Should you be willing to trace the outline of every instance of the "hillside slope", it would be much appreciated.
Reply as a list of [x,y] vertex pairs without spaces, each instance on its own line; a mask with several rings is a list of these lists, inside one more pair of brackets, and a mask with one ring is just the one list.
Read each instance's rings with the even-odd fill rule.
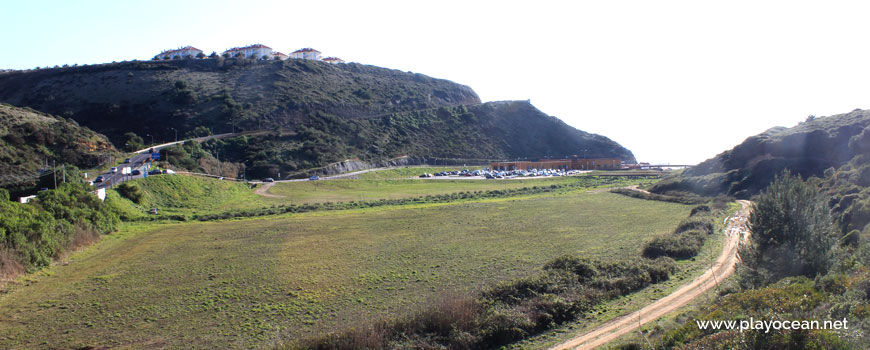
[[[297,132],[278,135],[252,136],[210,141],[203,146],[213,153],[220,153],[224,160],[247,163],[249,176],[258,177],[275,177],[279,172],[283,174],[322,166],[347,159],[358,159],[370,164],[408,154],[417,158],[534,159],[546,157],[563,157],[585,153],[588,157],[617,157],[629,162],[635,162],[634,154],[617,143],[603,136],[580,131],[551,116],[546,115],[526,101],[506,101],[467,106],[446,107],[391,114],[383,117],[347,120],[324,114],[315,114],[309,123],[298,127]],[[184,154],[172,154],[170,159],[184,160]]]
[[286,61],[260,62],[243,59],[206,59],[194,60],[126,62],[122,63],[5,73],[0,74],[0,101],[75,119],[80,123],[115,139],[127,131],[155,135],[156,139],[168,140],[174,136],[170,128],[185,132],[204,125],[215,133],[231,132],[234,123],[236,130],[281,127],[287,127],[306,122],[313,112],[327,113],[343,118],[355,118],[450,105],[481,103],[478,97],[470,87],[423,75],[352,63],[335,65],[316,61],[291,59]]
[[826,169],[841,167],[858,154],[866,154],[870,147],[862,146],[863,139],[870,136],[870,131],[865,131],[870,125],[870,111],[856,109],[849,113],[817,118],[811,118],[792,128],[776,127],[754,136],[748,138],[742,143],[686,171],[679,177],[663,181],[655,186],[652,191],[661,193],[671,191],[689,191],[705,195],[728,194],[743,198],[757,193],[773,180],[774,176],[786,169],[803,177],[816,176],[821,177]]
[[[174,140],[176,130],[180,138],[192,134],[268,129],[281,131],[269,136],[251,137],[204,145],[204,150],[216,158],[242,164],[254,171],[251,176],[268,176],[321,167],[334,162],[355,158],[370,162],[384,161],[397,157],[438,158],[532,159],[586,154],[590,157],[617,157],[630,162],[636,161],[631,152],[606,137],[585,133],[541,112],[525,101],[481,104],[475,92],[467,86],[418,74],[353,63],[336,65],[310,60],[264,61],[217,59],[129,62],[87,66],[0,73],[0,100],[64,116],[107,135],[117,146]],[[170,159],[178,166],[193,170],[203,170],[201,159],[209,156],[192,147],[183,151],[179,147]]]
[[87,128],[81,127],[73,121],[45,114],[26,108],[19,108],[0,103],[0,186],[5,187],[12,184],[35,183],[37,169],[44,167],[44,162],[55,160],[60,164],[64,163],[84,168],[94,167],[108,155],[117,152],[106,137]]

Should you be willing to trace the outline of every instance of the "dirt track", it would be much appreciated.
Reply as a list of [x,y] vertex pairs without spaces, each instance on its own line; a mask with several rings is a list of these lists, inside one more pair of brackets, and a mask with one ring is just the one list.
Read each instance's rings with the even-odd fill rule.
[[737,259],[737,249],[740,243],[744,241],[749,233],[746,227],[749,213],[749,201],[740,200],[742,207],[736,216],[731,218],[726,228],[726,241],[721,254],[709,269],[704,274],[665,297],[654,302],[638,311],[619,317],[607,322],[599,327],[552,348],[552,350],[579,349],[591,349],[601,346],[650,322],[685,305],[708,290],[715,287],[717,283],[733,273]]
[[277,198],[283,198],[284,196],[272,194],[267,192],[270,187],[274,186],[275,182],[267,182],[269,183],[265,183],[261,186],[258,186],[254,191],[255,194],[266,197]]

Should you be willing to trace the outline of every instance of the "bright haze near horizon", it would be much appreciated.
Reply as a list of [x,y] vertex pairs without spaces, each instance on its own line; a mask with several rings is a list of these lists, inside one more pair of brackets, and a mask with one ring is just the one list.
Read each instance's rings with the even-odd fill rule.
[[0,52],[0,69],[26,69],[67,64],[92,64],[136,59],[148,60],[161,51],[191,45],[207,53],[258,42],[284,53],[311,46],[326,56],[447,79],[472,87],[484,101],[529,99],[537,108],[579,129],[609,137],[634,152],[639,161],[676,164],[695,164],[734,146],[746,138],[774,126],[793,126],[810,115],[825,116],[868,107],[870,72],[866,18],[870,4],[842,2],[672,1],[436,1],[314,1],[5,1],[0,26],[6,48]]

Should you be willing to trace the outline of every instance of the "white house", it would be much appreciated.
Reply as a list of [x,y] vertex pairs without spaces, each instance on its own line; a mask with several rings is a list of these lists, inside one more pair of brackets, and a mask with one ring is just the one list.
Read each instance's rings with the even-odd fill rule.
[[222,55],[228,54],[230,58],[231,57],[237,57],[262,59],[265,55],[267,59],[273,57],[273,51],[270,47],[260,44],[255,44],[244,47],[237,47],[229,49],[223,52]]
[[166,50],[155,56],[155,59],[159,59],[161,60],[165,59],[188,58],[194,58],[198,55],[203,52],[203,51],[191,46],[186,46],[181,48],[170,50]]
[[295,51],[290,54],[290,58],[303,59],[317,60],[321,60],[321,52],[316,50],[312,48],[304,48]]
[[345,63],[345,61],[337,57],[325,57],[327,58],[323,58],[322,61],[332,64]]
[[289,56],[280,52],[275,51],[271,57],[269,58],[275,59],[276,57],[281,60],[285,60],[289,58]]

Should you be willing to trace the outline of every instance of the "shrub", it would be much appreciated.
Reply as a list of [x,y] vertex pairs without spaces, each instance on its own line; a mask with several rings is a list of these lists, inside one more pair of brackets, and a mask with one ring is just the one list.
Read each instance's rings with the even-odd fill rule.
[[826,272],[831,263],[836,236],[830,213],[825,198],[816,187],[809,185],[796,176],[784,170],[754,202],[749,224],[752,233],[749,244],[742,247],[740,253],[743,262],[740,266],[741,284],[745,287],[749,287],[765,285],[784,277],[801,275],[810,276]]
[[116,191],[122,196],[137,204],[141,204],[144,195],[138,186],[126,182],[116,187]]

